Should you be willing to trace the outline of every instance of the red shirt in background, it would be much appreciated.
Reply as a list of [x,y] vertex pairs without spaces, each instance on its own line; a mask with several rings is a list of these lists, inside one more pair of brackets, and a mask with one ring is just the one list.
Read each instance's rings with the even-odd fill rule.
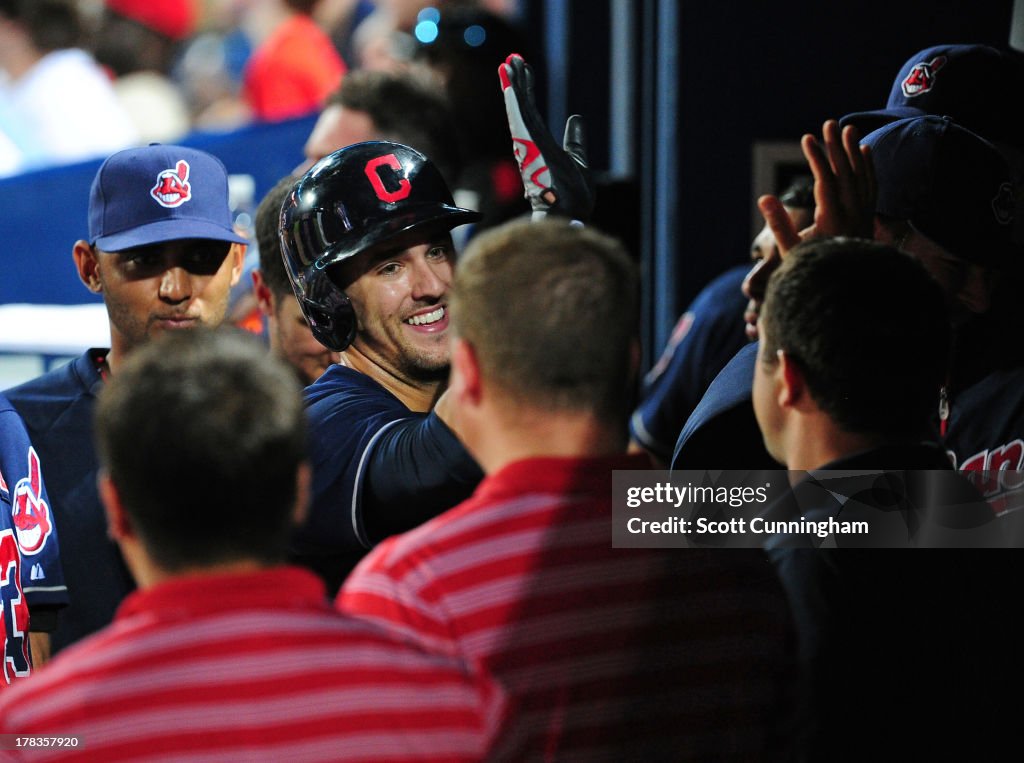
[[340,83],[347,69],[327,34],[308,16],[297,14],[279,26],[253,54],[245,69],[243,94],[255,117],[260,120],[280,120],[304,115],[319,110],[327,97]]

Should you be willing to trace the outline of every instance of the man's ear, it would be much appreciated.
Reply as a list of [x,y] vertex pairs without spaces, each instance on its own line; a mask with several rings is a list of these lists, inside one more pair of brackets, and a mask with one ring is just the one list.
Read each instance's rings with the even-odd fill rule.
[[233,257],[231,281],[231,286],[236,285],[240,279],[243,270],[245,255],[248,247],[244,244],[232,243],[229,257]]
[[781,408],[803,408],[810,399],[802,370],[792,357],[783,350],[778,350],[778,366],[777,371],[779,382],[778,391],[779,397],[778,402]]
[[92,292],[98,294],[102,292],[102,282],[100,276],[100,266],[96,251],[84,240],[79,240],[74,243],[72,254],[78,276],[84,285]]
[[457,401],[461,404],[478,404],[482,395],[479,363],[474,348],[466,340],[456,337],[453,341],[451,357],[451,376],[449,388]]
[[274,316],[275,304],[274,294],[263,278],[261,270],[255,269],[251,273],[254,295],[257,301],[259,309],[265,316],[270,317]]
[[106,515],[109,537],[118,542],[135,537],[134,528],[125,510],[118,491],[106,470],[101,470],[97,477],[97,484],[99,493]]

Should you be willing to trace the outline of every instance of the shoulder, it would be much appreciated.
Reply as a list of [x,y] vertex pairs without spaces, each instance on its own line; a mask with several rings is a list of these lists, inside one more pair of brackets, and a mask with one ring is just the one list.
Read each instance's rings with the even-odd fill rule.
[[696,309],[697,307],[717,313],[735,310],[737,305],[746,305],[747,299],[742,292],[742,285],[750,268],[746,265],[740,265],[727,270],[716,277],[703,288],[694,300],[692,307]]
[[413,414],[402,402],[374,380],[362,373],[340,365],[333,365],[318,380],[305,389],[304,397],[308,412],[313,421],[327,417],[348,416],[358,419],[368,419],[380,414],[392,414],[390,418],[404,418]]
[[443,577],[452,553],[464,548],[464,532],[473,525],[472,518],[477,515],[480,508],[471,498],[409,531],[389,538],[374,547],[356,568],[345,588],[359,589],[365,581],[372,578],[387,578],[393,584],[420,593],[433,586]]
[[7,390],[3,393],[24,421],[26,427],[34,436],[49,429],[54,423],[70,412],[74,416],[76,409],[80,409],[83,420],[90,426],[89,420],[93,400],[102,382],[91,356],[91,350],[74,360],[27,382]]
[[725,366],[712,382],[684,426],[680,439],[684,439],[691,433],[719,415],[750,399],[752,394],[753,374],[759,345],[755,343],[741,348]]

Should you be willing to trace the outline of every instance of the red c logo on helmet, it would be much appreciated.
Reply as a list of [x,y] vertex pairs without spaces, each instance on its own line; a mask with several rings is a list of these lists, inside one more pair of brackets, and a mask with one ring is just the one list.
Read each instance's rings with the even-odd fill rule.
[[398,189],[390,192],[385,186],[379,169],[385,165],[398,173],[402,170],[402,165],[393,153],[371,159],[365,166],[364,171],[370,182],[378,198],[389,203],[395,203],[408,197],[411,192],[411,184],[408,179],[396,174],[398,181]]

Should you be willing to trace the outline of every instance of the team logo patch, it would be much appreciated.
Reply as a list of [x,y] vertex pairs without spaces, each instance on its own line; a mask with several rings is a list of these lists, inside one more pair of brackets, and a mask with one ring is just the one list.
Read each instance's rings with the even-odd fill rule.
[[1007,182],[1000,185],[997,195],[993,198],[991,203],[993,211],[997,221],[1003,225],[1008,225],[1013,221],[1015,210],[1015,202],[1012,184]]
[[[403,168],[398,158],[393,153],[374,158],[367,162],[364,168],[364,172],[379,199],[387,203],[396,203],[408,197],[412,189],[411,183],[404,173]],[[383,168],[388,168],[394,172],[382,173]],[[385,173],[388,176],[385,184]]]
[[12,520],[17,536],[19,547],[23,555],[33,555],[42,550],[53,529],[53,523],[49,507],[42,497],[42,485],[39,459],[34,449],[30,447],[28,453],[29,476],[21,479],[16,485],[12,499]]
[[175,208],[192,199],[191,186],[188,181],[190,167],[187,161],[182,160],[178,162],[175,168],[163,170],[158,176],[155,186],[151,190],[151,196],[162,206],[168,208]]
[[947,60],[945,56],[937,56],[930,61],[917,63],[900,85],[905,97],[912,98],[928,92],[934,87],[937,72],[944,66]]

